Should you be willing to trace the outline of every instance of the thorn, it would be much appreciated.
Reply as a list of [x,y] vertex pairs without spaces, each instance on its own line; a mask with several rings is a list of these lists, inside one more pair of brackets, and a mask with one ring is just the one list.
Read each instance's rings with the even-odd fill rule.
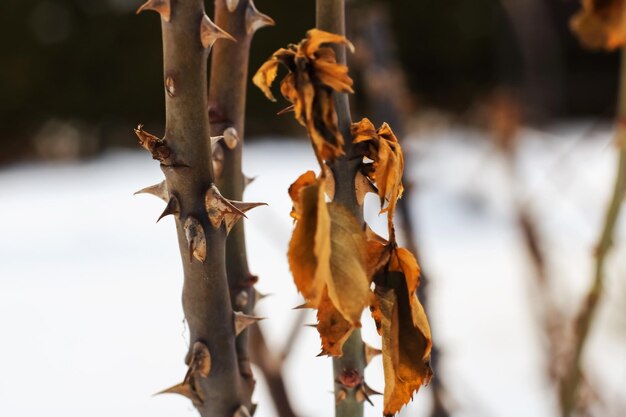
[[283,109],[278,112],[277,111],[277,115],[282,115],[291,112],[295,110],[295,105],[291,105]]
[[308,302],[306,302],[293,308],[293,310],[308,309],[312,309],[316,308],[316,307]]
[[166,22],[170,22],[171,18],[171,5],[170,0],[149,0],[137,9],[136,14],[138,14],[145,10],[152,10],[158,12],[161,16]]
[[189,261],[191,264],[194,256],[198,261],[203,262],[206,258],[206,240],[204,230],[202,226],[198,220],[192,217],[188,217],[184,224],[185,235],[188,241]]
[[134,193],[134,195],[143,194],[150,194],[155,196],[161,199],[166,202],[168,201],[169,197],[169,193],[167,189],[166,181],[162,181],[161,183],[150,186],[142,189]]
[[257,202],[252,203],[248,202],[244,202],[229,200],[231,204],[241,212],[246,213],[251,210],[257,207],[262,206],[268,206],[268,204],[267,203]]
[[383,352],[379,349],[375,348],[371,346],[366,343],[364,343],[364,352],[366,363],[367,364],[369,364],[373,358],[381,354]]
[[253,403],[252,402],[250,412],[251,416],[254,416],[256,412],[258,405],[259,404]]
[[239,3],[239,0],[226,0],[226,4],[228,9],[230,12],[234,12],[236,10]]
[[214,24],[208,16],[204,15],[202,19],[200,33],[201,42],[204,48],[207,49],[211,48],[215,41],[219,39],[228,39],[236,42],[235,38]]
[[377,391],[368,386],[366,383],[363,383],[363,388],[365,392],[368,396],[377,395],[383,395],[383,393]]
[[362,387],[361,387],[356,390],[355,394],[355,398],[358,402],[362,402],[367,401],[370,405],[374,405],[373,403],[367,394],[363,389]]
[[192,377],[194,378],[199,375],[204,378],[207,378],[211,369],[211,356],[208,348],[203,342],[196,341],[193,346],[192,352],[192,356],[189,367],[182,384],[185,385],[189,383]]
[[178,394],[184,396],[192,401],[192,402],[196,407],[200,407],[205,403],[202,399],[190,384],[186,384],[180,383],[157,393],[153,395],[170,394]]
[[224,136],[215,136],[210,138],[211,140],[211,146],[214,147],[220,140],[224,139]]
[[228,127],[223,133],[224,142],[228,148],[228,149],[232,150],[236,148],[240,140],[240,139],[236,130],[234,127]]
[[234,417],[251,417],[251,415],[247,408],[245,406],[241,405],[237,410],[233,416]]
[[267,297],[268,297],[272,294],[264,294],[255,289],[254,290],[255,300],[255,304]]
[[[317,329],[318,325],[316,324],[305,324],[304,327],[314,328]],[[325,352],[324,354],[326,354]]]
[[315,356],[318,357],[327,356],[329,355],[328,351],[327,351],[323,349],[322,349],[320,353],[317,355]]
[[244,176],[244,188],[250,185],[250,184],[256,180],[256,177],[249,177],[245,175]]
[[263,320],[264,318],[252,316],[247,315],[240,312],[234,312],[234,318],[235,332],[236,336],[237,336],[250,325],[259,321]]
[[254,5],[253,0],[249,0],[247,9],[246,10],[246,24],[247,34],[252,34],[257,30],[263,27],[268,26],[274,26],[275,22],[272,18],[258,11]]
[[163,217],[170,215],[174,215],[176,216],[180,214],[180,209],[179,205],[178,200],[175,196],[171,196],[169,201],[165,209],[162,214],[161,214],[157,220],[157,224]]

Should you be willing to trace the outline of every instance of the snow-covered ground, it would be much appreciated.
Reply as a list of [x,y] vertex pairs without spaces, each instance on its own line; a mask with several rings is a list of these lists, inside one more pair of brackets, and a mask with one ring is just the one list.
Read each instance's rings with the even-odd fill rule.
[[[172,219],[154,223],[164,204],[151,196],[133,196],[133,191],[162,180],[158,166],[145,152],[112,152],[93,161],[63,165],[17,165],[0,171],[0,416],[127,417],[196,415],[188,399],[169,395],[151,397],[155,392],[180,381],[186,371],[183,360],[188,344],[180,301],[181,272]],[[533,271],[512,210],[514,197],[529,205],[538,223],[559,307],[572,314],[576,310],[592,273],[592,249],[612,186],[615,158],[608,129],[590,134],[586,123],[555,127],[553,135],[524,130],[515,176],[510,176],[506,165],[480,133],[456,129],[426,132],[405,146],[411,162],[406,175],[418,185],[412,196],[423,269],[429,274],[434,338],[444,354],[442,369],[435,370],[445,381],[456,416],[505,417],[554,417],[555,403],[545,376],[545,361],[541,349],[541,334],[534,321]],[[253,142],[245,150],[245,173],[259,177],[247,190],[247,201],[267,201],[271,206],[252,211],[246,224],[252,271],[260,275],[259,291],[274,294],[258,305],[270,346],[278,352],[296,315],[292,308],[301,302],[289,275],[285,254],[292,227],[287,187],[300,173],[316,167],[309,144],[280,138]],[[622,416],[626,414],[626,251],[626,221],[622,219],[609,262],[605,299],[586,359],[589,377],[607,405],[599,415]],[[332,416],[332,381],[330,359],[315,357],[320,348],[315,330],[304,328],[286,364],[285,376],[294,404],[303,417]],[[258,417],[276,416],[261,377],[257,389]],[[429,402],[428,387],[418,394],[404,416],[422,416]],[[373,388],[382,390],[382,365],[378,358],[367,369],[366,379]],[[377,230],[384,230],[384,221],[376,218],[376,198],[372,195],[368,215]],[[375,346],[380,344],[373,327],[364,327],[364,338]],[[367,417],[381,415],[381,399],[374,397],[375,407],[367,407]]]

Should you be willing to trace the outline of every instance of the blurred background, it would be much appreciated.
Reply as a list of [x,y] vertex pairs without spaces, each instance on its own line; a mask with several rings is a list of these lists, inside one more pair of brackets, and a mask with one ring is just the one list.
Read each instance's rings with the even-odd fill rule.
[[[353,0],[348,2],[348,35],[357,48],[349,63],[356,86],[352,104],[355,121],[367,115],[377,125],[387,120],[401,139],[406,158],[406,194],[399,214],[404,244],[417,249],[423,270],[423,290],[436,344],[435,379],[404,412],[403,416],[560,416],[558,389],[571,357],[575,321],[593,277],[594,252],[612,190],[617,162],[612,129],[618,89],[619,53],[585,51],[569,30],[569,20],[580,7],[579,0],[427,0],[413,1]],[[162,204],[131,193],[163,178],[158,167],[138,145],[132,129],[139,121],[157,135],[163,130],[164,108],[160,27],[155,15],[134,16],[140,0],[6,0],[0,3],[0,34],[3,41],[0,78],[0,416],[149,416],[196,415],[187,399],[150,395],[178,381],[185,371],[186,332],[179,300],[182,276],[171,219],[153,226]],[[282,369],[294,411],[301,417],[333,415],[331,361],[317,357],[319,343],[315,331],[304,327],[293,341],[290,330],[315,321],[315,316],[290,310],[300,303],[284,257],[292,228],[287,187],[301,173],[317,166],[302,128],[289,116],[275,116],[285,103],[271,103],[250,83],[246,124],[245,173],[258,178],[247,191],[247,200],[268,202],[271,206],[252,213],[246,224],[251,267],[261,278],[258,289],[274,296],[258,305],[259,314],[270,318],[261,324],[272,353],[288,352]],[[578,415],[618,417],[626,416],[626,221],[617,224],[613,250],[607,261],[605,290],[583,357],[584,375]],[[252,43],[251,74],[278,48],[299,40],[314,23],[314,0],[282,1],[256,0],[257,7],[278,23],[257,33]],[[278,416],[259,369],[258,417]],[[386,227],[373,198],[368,201],[367,219],[381,235]],[[368,384],[382,391],[382,367],[379,358],[368,367]],[[368,343],[381,346],[374,328],[363,329]],[[376,397],[366,416],[380,415],[381,399]]]

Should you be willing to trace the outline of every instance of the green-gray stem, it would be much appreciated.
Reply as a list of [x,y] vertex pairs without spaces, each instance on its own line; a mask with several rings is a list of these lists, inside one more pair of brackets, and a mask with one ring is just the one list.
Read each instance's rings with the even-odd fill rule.
[[[357,219],[363,222],[363,211],[356,198],[354,183],[355,176],[360,163],[359,159],[353,159],[354,153],[350,128],[352,123],[348,95],[344,93],[334,93],[334,97],[340,131],[344,137],[346,157],[340,158],[331,166],[335,181],[335,201],[350,209]],[[366,365],[363,343],[360,330],[356,328],[344,345],[342,357],[333,359],[333,367],[335,383],[335,399],[340,391],[347,389],[337,382],[343,372],[356,370],[363,378]],[[318,29],[338,34],[345,36],[345,5],[344,0],[316,0],[316,24]],[[356,400],[356,389],[348,389],[346,398],[336,403],[335,412],[335,417],[362,417],[364,410],[363,402]],[[342,45],[335,47],[338,62],[346,64],[346,47]]]
[[[164,79],[169,87],[166,96],[166,133],[164,139],[182,165],[162,166],[170,195],[175,195],[180,204],[180,214],[176,220],[181,256],[184,272],[184,283],[182,299],[184,312],[190,331],[190,347],[198,340],[207,346],[212,358],[212,366],[208,378],[198,378],[199,386],[195,388],[201,392],[205,402],[198,409],[203,417],[231,417],[243,402],[241,396],[241,383],[235,350],[235,339],[232,310],[228,298],[225,258],[226,233],[224,227],[215,230],[208,219],[205,207],[205,193],[213,181],[206,93],[208,51],[202,47],[200,34],[201,24],[204,13],[204,2],[200,0],[179,0],[173,3],[171,22],[162,19],[164,70]],[[185,219],[191,215],[200,222],[205,232],[208,251],[205,261],[191,260],[183,226]]]
[[[225,0],[215,0],[214,20],[217,25],[235,38],[237,42],[219,42],[215,44],[212,54],[211,79],[209,97],[209,112],[212,136],[220,136],[228,127],[234,127],[240,139],[236,147],[231,150],[224,146],[224,157],[222,174],[216,181],[221,192],[227,199],[242,200],[244,188],[244,177],[242,173],[242,155],[249,54],[250,45],[253,34],[248,34],[246,28],[246,11],[249,0],[240,0],[237,8],[233,13],[228,10]],[[255,279],[249,271],[246,249],[243,221],[239,221],[231,231],[226,242],[226,267],[232,307],[246,314],[253,314],[255,295],[253,286]],[[250,402],[255,383],[252,373],[248,352],[248,330],[244,330],[237,338],[236,345],[240,371],[246,383],[246,399]]]
[[593,281],[576,321],[576,342],[574,350],[574,357],[560,387],[560,397],[562,416],[569,417],[576,409],[579,389],[583,373],[581,363],[582,356],[599,302],[603,285],[605,273],[604,269],[606,257],[612,246],[615,227],[618,220],[622,203],[626,195],[626,127],[623,122],[626,118],[626,45],[621,51],[620,86],[616,128],[616,143],[619,149],[619,163],[612,197],[608,207],[602,231],[595,250],[596,259],[594,277]]

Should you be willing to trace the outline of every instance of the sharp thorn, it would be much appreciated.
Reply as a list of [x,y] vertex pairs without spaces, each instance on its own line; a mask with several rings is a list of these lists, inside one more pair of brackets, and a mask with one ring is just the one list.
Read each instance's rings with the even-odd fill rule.
[[248,186],[257,179],[255,178],[257,177],[249,177],[244,175],[244,188]]
[[170,215],[178,215],[180,211],[179,206],[178,199],[174,196],[172,196],[169,201],[165,209],[162,214],[161,214],[157,220],[157,224],[163,217]]
[[171,5],[170,0],[149,0],[137,9],[136,14],[138,14],[145,10],[152,10],[158,12],[161,16],[166,22],[170,22],[171,18]]
[[249,35],[253,33],[257,30],[263,27],[268,26],[274,26],[275,22],[272,18],[258,11],[254,5],[253,0],[249,0],[248,4],[248,8],[246,10],[246,30]]
[[236,201],[229,200],[231,204],[241,212],[246,218],[245,213],[257,207],[262,206],[267,206],[267,203],[262,203],[258,202],[252,203]]
[[251,417],[251,415],[247,408],[245,406],[241,405],[237,410],[233,416],[234,417]]
[[150,194],[155,196],[161,199],[166,202],[169,200],[169,193],[167,189],[166,181],[162,181],[161,183],[150,186],[142,189],[134,193],[134,195],[143,194]]
[[237,336],[243,332],[247,327],[264,319],[264,318],[252,316],[247,315],[240,312],[234,312],[234,316],[235,333]]
[[379,349],[373,347],[364,342],[364,354],[366,362],[367,365],[371,362],[373,358],[381,354],[383,352]]
[[213,23],[210,18],[206,15],[204,15],[201,22],[200,38],[202,45],[205,49],[209,49],[213,45],[216,40],[221,39],[228,39],[236,43],[236,39]]

